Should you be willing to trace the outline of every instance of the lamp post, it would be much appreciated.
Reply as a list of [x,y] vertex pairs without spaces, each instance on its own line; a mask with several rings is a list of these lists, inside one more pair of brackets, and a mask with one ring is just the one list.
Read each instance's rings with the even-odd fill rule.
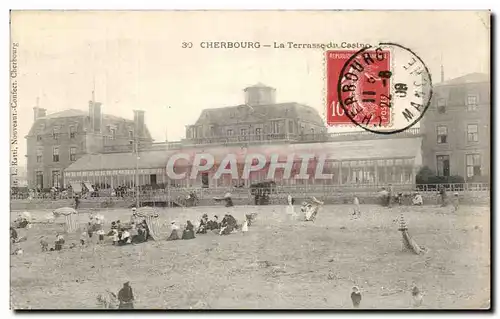
[[139,153],[139,149],[137,137],[136,136],[134,140],[135,149],[136,163],[135,178],[136,198],[136,208],[139,208],[139,198],[140,194],[139,179],[139,160],[140,158]]

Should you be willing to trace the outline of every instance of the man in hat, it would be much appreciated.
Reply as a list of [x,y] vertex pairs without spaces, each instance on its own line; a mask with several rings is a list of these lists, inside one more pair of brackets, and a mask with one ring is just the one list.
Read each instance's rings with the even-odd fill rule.
[[118,293],[119,307],[119,309],[134,309],[133,303],[134,299],[133,292],[129,282],[125,282],[122,287]]

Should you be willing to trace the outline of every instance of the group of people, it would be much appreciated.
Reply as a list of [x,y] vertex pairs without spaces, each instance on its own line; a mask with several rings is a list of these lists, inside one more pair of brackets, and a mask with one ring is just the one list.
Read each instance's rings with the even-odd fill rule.
[[[190,220],[187,221],[181,236],[179,236],[179,232],[180,228],[175,221],[171,221],[171,233],[167,240],[168,241],[177,240],[181,239],[186,240],[195,238],[195,234],[205,234],[209,231],[214,231],[221,235],[228,235],[234,232],[240,228],[236,219],[230,214],[225,214],[223,219],[219,222],[218,216],[216,214],[210,221],[207,214],[203,214],[196,231],[195,227]],[[241,226],[241,231],[246,233],[251,222],[252,215],[247,215],[245,220]]]
[[132,216],[128,224],[122,225],[121,220],[113,221],[111,224],[111,230],[107,235],[111,237],[114,245],[120,246],[130,244],[136,244],[145,242],[151,239],[150,232],[149,228],[145,219],[138,217],[136,208],[134,207],[132,210]]

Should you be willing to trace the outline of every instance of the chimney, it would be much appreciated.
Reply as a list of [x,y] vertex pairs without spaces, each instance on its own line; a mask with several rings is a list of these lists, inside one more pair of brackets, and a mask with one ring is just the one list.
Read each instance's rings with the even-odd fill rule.
[[39,108],[38,111],[38,118],[41,118],[46,116],[46,109],[44,108]]
[[134,125],[135,129],[134,136],[136,136],[139,140],[139,138],[143,137],[144,133],[144,123],[145,111],[139,110],[134,110]]
[[265,105],[271,105],[276,103],[276,89],[264,85],[260,83],[255,85],[244,89],[245,95],[245,103],[250,106]]
[[102,114],[101,109],[102,103],[98,102],[94,102],[94,114],[93,118],[94,126],[94,132],[101,132],[102,120]]
[[94,111],[94,101],[92,100],[90,101],[89,102],[89,110],[88,114],[90,121],[90,132],[93,132],[94,130],[94,123],[93,119]]
[[46,116],[46,109],[42,108],[38,107],[33,107],[34,113],[34,121],[35,121],[40,118]]
[[38,114],[40,113],[38,113],[39,111],[39,107],[33,107],[34,115],[34,123],[38,118]]
[[90,127],[90,131],[93,132],[101,132],[102,116],[101,109],[102,103],[99,102],[89,101],[89,109]]

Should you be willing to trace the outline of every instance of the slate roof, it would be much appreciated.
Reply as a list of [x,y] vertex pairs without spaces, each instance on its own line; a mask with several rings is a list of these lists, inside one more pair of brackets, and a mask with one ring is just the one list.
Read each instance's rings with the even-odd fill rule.
[[[272,154],[280,154],[280,158],[286,159],[287,155],[292,153],[299,154],[311,153],[317,155],[326,154],[329,160],[363,160],[406,157],[417,159],[417,163],[421,163],[421,137],[411,138],[377,139],[373,140],[350,141],[277,145],[260,145],[247,148],[237,147],[213,147],[141,152],[139,162],[139,169],[156,168],[164,168],[172,155],[178,153],[192,154],[197,153],[208,153],[214,155],[216,164],[228,154],[237,154],[238,162],[243,162],[246,155],[258,153],[268,156]],[[74,171],[101,170],[136,169],[136,156],[132,153],[111,153],[109,154],[91,154],[85,155],[70,166],[65,171],[70,172]]]
[[[56,121],[57,119],[70,118],[74,118],[74,117],[87,119],[89,112],[78,109],[67,109],[62,111],[54,113],[48,114],[44,117],[38,118],[32,126],[28,134],[29,135],[33,135],[38,129],[40,123],[46,123],[47,119],[50,122]],[[133,120],[132,120],[117,116],[108,114],[102,114],[102,132],[106,126],[106,125],[113,124],[117,122],[122,122],[133,123]],[[151,135],[148,128],[145,126],[144,135],[145,138],[151,139]],[[89,125],[89,121],[85,120],[85,126]]]
[[318,111],[311,107],[293,102],[288,103],[283,103],[267,105],[263,105],[249,106],[244,104],[242,105],[207,109],[203,110],[200,116],[196,122],[196,125],[207,124],[212,124],[216,125],[221,123],[228,124],[232,124],[257,121],[262,121],[262,119],[295,118],[299,118],[303,120],[315,123],[319,125],[324,125],[323,118],[319,115]]
[[478,83],[486,82],[490,82],[490,76],[489,74],[479,73],[472,73],[456,78],[452,79],[439,83],[435,84],[435,86],[457,85],[465,84]]

